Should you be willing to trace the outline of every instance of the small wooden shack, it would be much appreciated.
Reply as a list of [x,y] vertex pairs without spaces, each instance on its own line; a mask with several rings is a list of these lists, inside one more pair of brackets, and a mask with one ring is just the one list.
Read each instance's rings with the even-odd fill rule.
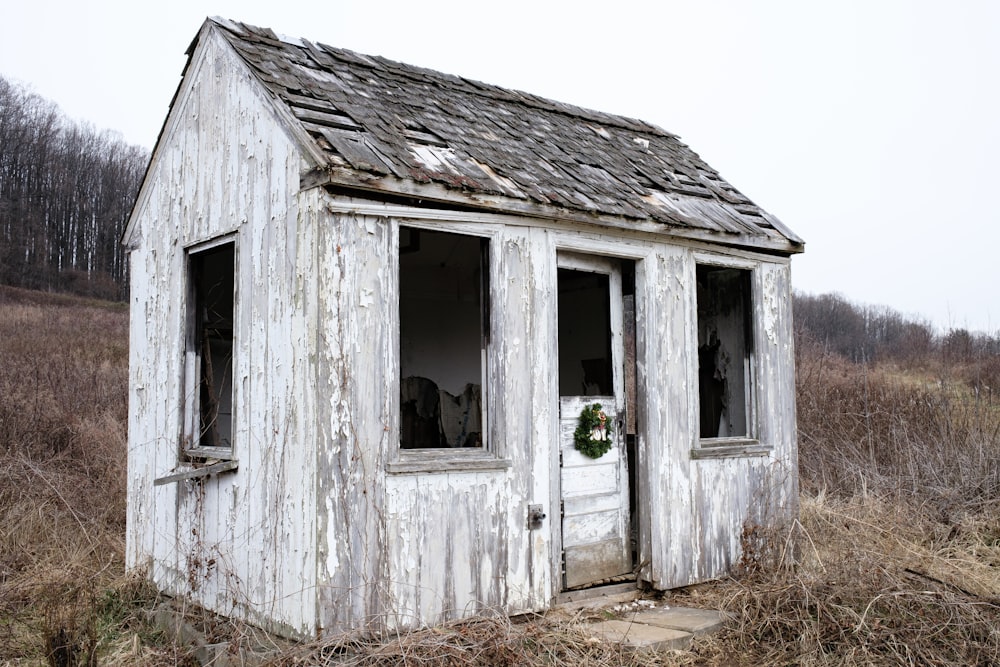
[[738,563],[746,531],[787,521],[798,511],[790,263],[804,242],[729,184],[675,136],[646,123],[212,18],[198,31],[124,237],[132,261],[127,563],[168,593],[289,636],[324,636],[416,627],[494,610],[527,613],[609,585],[669,589],[721,576]]

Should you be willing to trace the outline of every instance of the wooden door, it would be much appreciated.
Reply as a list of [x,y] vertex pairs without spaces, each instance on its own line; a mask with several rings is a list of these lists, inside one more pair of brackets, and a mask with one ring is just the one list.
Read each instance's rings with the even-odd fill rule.
[[[560,255],[558,275],[558,324],[560,415],[560,485],[563,586],[565,590],[587,587],[632,572],[632,551],[630,537],[628,474],[624,429],[625,410],[622,293],[621,271],[617,262],[603,258],[575,255]],[[611,449],[597,458],[591,458],[576,449],[574,436],[582,410],[598,403],[607,418],[606,436]]]

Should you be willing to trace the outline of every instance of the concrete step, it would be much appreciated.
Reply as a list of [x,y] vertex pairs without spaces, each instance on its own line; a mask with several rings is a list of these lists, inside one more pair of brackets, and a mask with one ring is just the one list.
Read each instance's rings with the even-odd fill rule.
[[634,622],[670,629],[679,630],[696,635],[701,635],[713,632],[721,628],[725,623],[725,615],[719,611],[703,609],[678,607],[646,609],[637,612],[630,618]]
[[623,618],[592,623],[585,626],[585,630],[604,640],[622,644],[631,648],[655,651],[683,649],[689,646],[694,636],[707,634],[717,630],[725,624],[725,615],[718,611],[701,609],[678,607],[661,608],[645,608],[632,612],[627,612]]
[[663,651],[688,648],[694,636],[687,632],[627,621],[621,620],[609,620],[587,625],[586,630],[605,641],[619,643],[630,648],[649,650],[658,652]]

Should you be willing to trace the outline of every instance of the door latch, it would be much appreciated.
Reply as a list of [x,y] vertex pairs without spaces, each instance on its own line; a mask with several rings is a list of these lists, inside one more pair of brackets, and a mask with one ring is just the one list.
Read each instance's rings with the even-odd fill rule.
[[544,512],[542,504],[529,504],[528,509],[528,526],[529,530],[537,529],[542,527],[542,522],[547,516]]

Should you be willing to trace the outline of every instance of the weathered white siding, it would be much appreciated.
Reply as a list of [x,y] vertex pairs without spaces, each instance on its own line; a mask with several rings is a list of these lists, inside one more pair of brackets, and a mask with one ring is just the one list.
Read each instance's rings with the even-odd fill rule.
[[[649,445],[644,449],[651,473],[647,478],[649,493],[649,553],[644,552],[639,561],[649,560],[650,570],[640,572],[657,588],[670,588],[718,577],[728,572],[741,556],[741,538],[746,528],[784,523],[797,512],[797,472],[790,284],[788,263],[746,254],[719,255],[723,262],[727,257],[753,269],[754,388],[755,430],[760,446],[721,453],[699,443],[695,265],[697,256],[694,249],[665,246],[658,251],[655,286],[645,292],[652,310],[646,323],[647,349],[644,380]],[[640,376],[644,369],[640,352]]]
[[[696,256],[707,248],[675,244],[641,234],[615,239],[575,226],[529,224],[519,219],[402,209],[361,201],[350,202],[327,196],[332,218],[320,227],[320,276],[319,505],[320,631],[330,634],[361,627],[374,629],[432,624],[493,608],[514,612],[545,609],[561,591],[560,556],[557,357],[555,352],[556,254],[562,250],[617,257],[636,263],[638,414],[639,427],[637,465],[640,578],[662,589],[721,576],[739,559],[743,526],[786,518],[794,509],[794,404],[790,394],[792,369],[788,263],[739,254],[733,260],[754,268],[756,433],[762,446],[751,452],[697,459],[697,334],[694,322]],[[491,237],[492,341],[488,385],[489,440],[495,464],[464,467],[441,451],[442,466],[400,467],[398,410],[398,228],[401,224]],[[528,529],[528,504],[541,504],[548,517],[540,529]]]
[[533,579],[547,575],[547,559],[541,572],[534,572],[526,516],[533,495],[532,455],[538,422],[533,413],[521,409],[535,388],[530,330],[534,286],[524,230],[450,224],[441,229],[491,236],[493,342],[488,363],[488,442],[496,455],[489,469],[427,468],[420,472],[387,472],[388,463],[399,458],[398,319],[398,219],[385,216],[338,214],[320,232],[321,275],[320,436],[320,611],[322,632],[333,633],[356,627],[396,627],[435,622],[467,615],[483,608],[524,610],[543,607],[545,591]]
[[393,238],[389,226],[376,219],[351,216],[336,217],[327,214],[319,226],[317,239],[319,304],[317,364],[317,406],[313,416],[318,428],[317,486],[318,575],[318,630],[328,635],[367,627],[378,620],[380,591],[384,589],[386,569],[384,517],[382,513],[385,451],[390,437],[385,416],[391,399],[392,361],[382,340],[391,335],[391,312],[395,302],[385,297],[395,287],[395,273],[389,261]]
[[[298,178],[304,164],[260,91],[226,44],[209,32],[186,76],[158,147],[130,226],[132,272],[130,373],[128,565],[148,569],[155,584],[171,594],[186,595],[207,607],[287,632],[311,633],[315,622],[315,522],[314,351],[316,346],[315,215],[297,204]],[[235,444],[239,469],[213,477],[154,486],[154,480],[179,469],[184,381],[182,369],[187,313],[185,247],[226,234],[236,235]]]
[[[636,471],[639,579],[664,589],[720,576],[739,560],[744,527],[785,521],[795,513],[797,493],[790,281],[788,261],[651,233],[500,215],[418,209],[334,195],[319,187],[300,191],[300,176],[310,166],[260,88],[222,40],[208,30],[191,64],[160,142],[127,234],[132,252],[132,295],[128,565],[147,569],[160,589],[286,634],[325,635],[431,624],[495,608],[510,613],[545,609],[562,592],[557,331],[557,256],[562,252],[593,254],[635,263]],[[484,388],[488,451],[399,452],[399,319],[398,236],[400,224],[490,238],[490,340]],[[179,470],[185,385],[183,369],[187,320],[186,248],[225,235],[236,241],[235,471],[155,486],[154,481]],[[695,263],[710,254],[753,271],[753,446],[712,450],[699,440]],[[528,505],[540,505],[547,518],[534,528],[528,525]]]

